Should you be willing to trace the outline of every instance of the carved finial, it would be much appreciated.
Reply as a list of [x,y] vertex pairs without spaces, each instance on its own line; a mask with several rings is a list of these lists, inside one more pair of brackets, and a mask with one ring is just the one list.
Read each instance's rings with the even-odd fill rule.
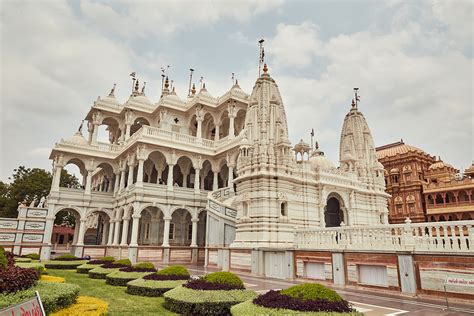
[[353,98],[352,101],[352,105],[351,103],[352,109],[357,109],[356,104]]
[[137,79],[135,83],[135,92],[138,92],[139,90],[139,80]]
[[194,94],[195,96],[196,90],[196,88],[194,83],[193,83],[191,92],[193,96]]
[[141,94],[145,95],[145,90],[146,82],[144,82],[142,87]]
[[114,97],[115,87],[116,89],[116,82],[115,84],[114,82],[113,87],[110,92],[108,96],[110,97]]
[[172,94],[176,94],[174,85],[172,89]]
[[168,89],[169,87],[169,81],[168,76],[166,76],[165,83],[164,87],[166,88],[164,89]]
[[356,88],[353,88],[355,96],[353,100],[353,103],[352,108],[357,109],[358,103],[360,100],[360,95],[359,97],[358,92],[359,88],[355,87]]
[[265,63],[263,67],[263,71],[265,75],[268,71],[268,67],[266,63]]
[[235,86],[236,86],[240,85],[238,84],[238,80],[236,78],[235,82]]
[[206,90],[206,85],[207,84],[203,83],[202,90],[206,91],[207,89]]

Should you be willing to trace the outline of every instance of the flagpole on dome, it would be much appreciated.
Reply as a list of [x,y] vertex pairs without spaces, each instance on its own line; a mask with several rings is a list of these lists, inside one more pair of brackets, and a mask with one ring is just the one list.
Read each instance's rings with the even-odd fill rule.
[[263,48],[264,39],[262,39],[258,41],[259,45],[259,70],[258,77],[262,76],[261,75],[261,68],[264,62],[264,46]]
[[314,149],[313,144],[314,134],[314,130],[313,127],[310,134],[311,136],[311,150],[313,151]]

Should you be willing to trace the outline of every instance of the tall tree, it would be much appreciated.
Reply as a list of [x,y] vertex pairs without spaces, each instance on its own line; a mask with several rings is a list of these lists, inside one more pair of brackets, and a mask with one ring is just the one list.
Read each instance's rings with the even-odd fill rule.
[[[7,184],[0,182],[0,217],[17,217],[17,212],[18,204],[23,201],[29,204],[35,199],[38,201],[43,196],[47,196],[50,190],[52,181],[52,174],[44,169],[36,168],[28,168],[21,166],[16,169],[10,179],[13,181],[9,184]],[[73,187],[77,188],[79,185],[78,179],[74,175],[70,175],[66,170],[62,170],[60,182],[61,186]]]

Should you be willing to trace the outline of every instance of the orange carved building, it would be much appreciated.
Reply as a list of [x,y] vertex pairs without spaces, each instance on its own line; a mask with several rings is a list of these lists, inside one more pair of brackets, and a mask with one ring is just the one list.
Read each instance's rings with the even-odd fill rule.
[[416,147],[408,145],[401,141],[376,148],[378,160],[383,164],[385,171],[386,191],[392,196],[389,200],[389,223],[403,223],[408,216],[414,222],[474,219],[474,165],[467,169],[464,177],[459,175],[459,171],[450,165]]

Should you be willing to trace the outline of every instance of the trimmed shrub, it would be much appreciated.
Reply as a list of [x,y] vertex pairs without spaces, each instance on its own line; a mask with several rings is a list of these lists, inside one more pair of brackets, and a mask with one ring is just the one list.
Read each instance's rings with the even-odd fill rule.
[[10,266],[4,270],[4,268],[0,269],[0,293],[3,294],[12,293],[30,288],[35,285],[39,277],[38,271],[32,268],[23,268],[15,266]]
[[107,314],[108,307],[108,303],[104,301],[94,297],[82,296],[78,296],[76,303],[65,309],[60,310],[50,315],[53,316],[81,316],[85,315],[94,316],[101,316]]
[[89,271],[88,274],[89,278],[96,279],[105,279],[108,274],[119,271],[119,268],[110,268],[98,267]]
[[230,315],[230,308],[234,305],[254,298],[258,295],[250,290],[213,291],[200,291],[182,287],[177,287],[163,294],[165,301],[163,306],[169,310],[180,314],[191,315]]
[[236,275],[234,273],[222,271],[220,272],[215,272],[204,276],[202,279],[208,282],[213,283],[218,283],[233,286],[237,289],[237,288],[242,289],[244,289],[244,284],[242,280]]
[[358,312],[343,313],[331,312],[306,312],[298,311],[287,309],[278,309],[268,308],[261,306],[253,304],[251,300],[249,300],[242,303],[232,306],[230,310],[232,315],[235,316],[261,315],[272,316],[300,315],[305,316],[362,316],[365,314]]
[[35,291],[39,291],[43,305],[47,314],[49,314],[53,312],[67,307],[73,304],[76,300],[78,296],[80,287],[78,285],[63,283],[43,282],[39,281],[37,285],[26,290],[4,295],[0,295],[0,309],[5,308],[9,306],[14,305],[31,298],[35,297]]
[[82,274],[86,274],[91,270],[95,268],[100,267],[104,264],[91,264],[90,262],[81,265],[76,268],[76,272]]
[[65,283],[65,278],[52,276],[46,275],[42,275],[40,279],[42,281],[47,282],[64,283]]
[[28,258],[29,258],[33,260],[38,260],[40,259],[40,255],[36,253],[32,253],[28,254],[21,257]]
[[143,279],[148,280],[160,281],[169,280],[188,280],[189,278],[189,276],[177,275],[158,275],[157,273],[153,273],[143,277]]
[[124,272],[120,270],[106,275],[106,283],[110,285],[117,286],[126,286],[129,281],[135,280],[143,277],[150,273],[151,272]]
[[107,256],[97,259],[101,261],[105,261],[114,262],[115,260],[116,259],[112,256]]
[[18,263],[27,263],[32,262],[32,259],[31,258],[19,257],[15,257],[15,262]]
[[325,299],[301,299],[282,294],[280,291],[274,291],[272,290],[264,294],[253,300],[253,304],[269,308],[278,309],[289,309],[297,311],[322,312],[328,312],[349,313],[354,311],[349,303],[345,300],[333,301]]
[[149,262],[141,262],[134,265],[134,268],[141,269],[148,269],[149,272],[151,270],[156,271],[156,269],[153,263]]
[[134,280],[127,282],[127,288],[126,292],[129,294],[143,296],[151,297],[155,297],[162,296],[166,292],[183,284],[187,281],[185,280],[170,280],[160,281],[146,280],[142,278]]
[[336,293],[338,292],[328,288],[323,285],[315,283],[309,283],[307,284],[303,284],[290,287],[286,289],[280,291],[280,294],[289,296],[303,301],[308,300],[319,300],[324,299],[330,301],[341,301],[344,299]]
[[13,266],[15,262],[14,256],[12,252],[5,251],[4,254],[7,260],[7,267]]
[[128,259],[123,259],[115,261],[113,263],[118,265],[131,266],[132,264],[130,260]]
[[51,260],[56,261],[73,261],[82,260],[82,258],[79,258],[71,254],[63,254]]
[[14,265],[22,268],[32,268],[38,271],[39,275],[41,275],[46,274],[46,269],[44,265],[44,264],[37,262],[24,262],[26,263],[20,262],[18,262]]
[[191,276],[186,268],[186,267],[179,265],[172,265],[174,266],[169,266],[162,269],[157,272],[158,275],[166,275],[185,276],[189,278]]
[[202,279],[191,280],[187,283],[183,285],[185,287],[190,289],[199,290],[206,290],[210,291],[217,290],[225,291],[236,290],[242,290],[246,289],[242,286],[238,286],[221,283],[212,283],[205,280],[201,278]]
[[53,261],[50,261],[45,263],[45,267],[49,269],[75,269],[79,266],[86,263],[88,261],[82,260],[70,260],[62,261],[57,260]]

